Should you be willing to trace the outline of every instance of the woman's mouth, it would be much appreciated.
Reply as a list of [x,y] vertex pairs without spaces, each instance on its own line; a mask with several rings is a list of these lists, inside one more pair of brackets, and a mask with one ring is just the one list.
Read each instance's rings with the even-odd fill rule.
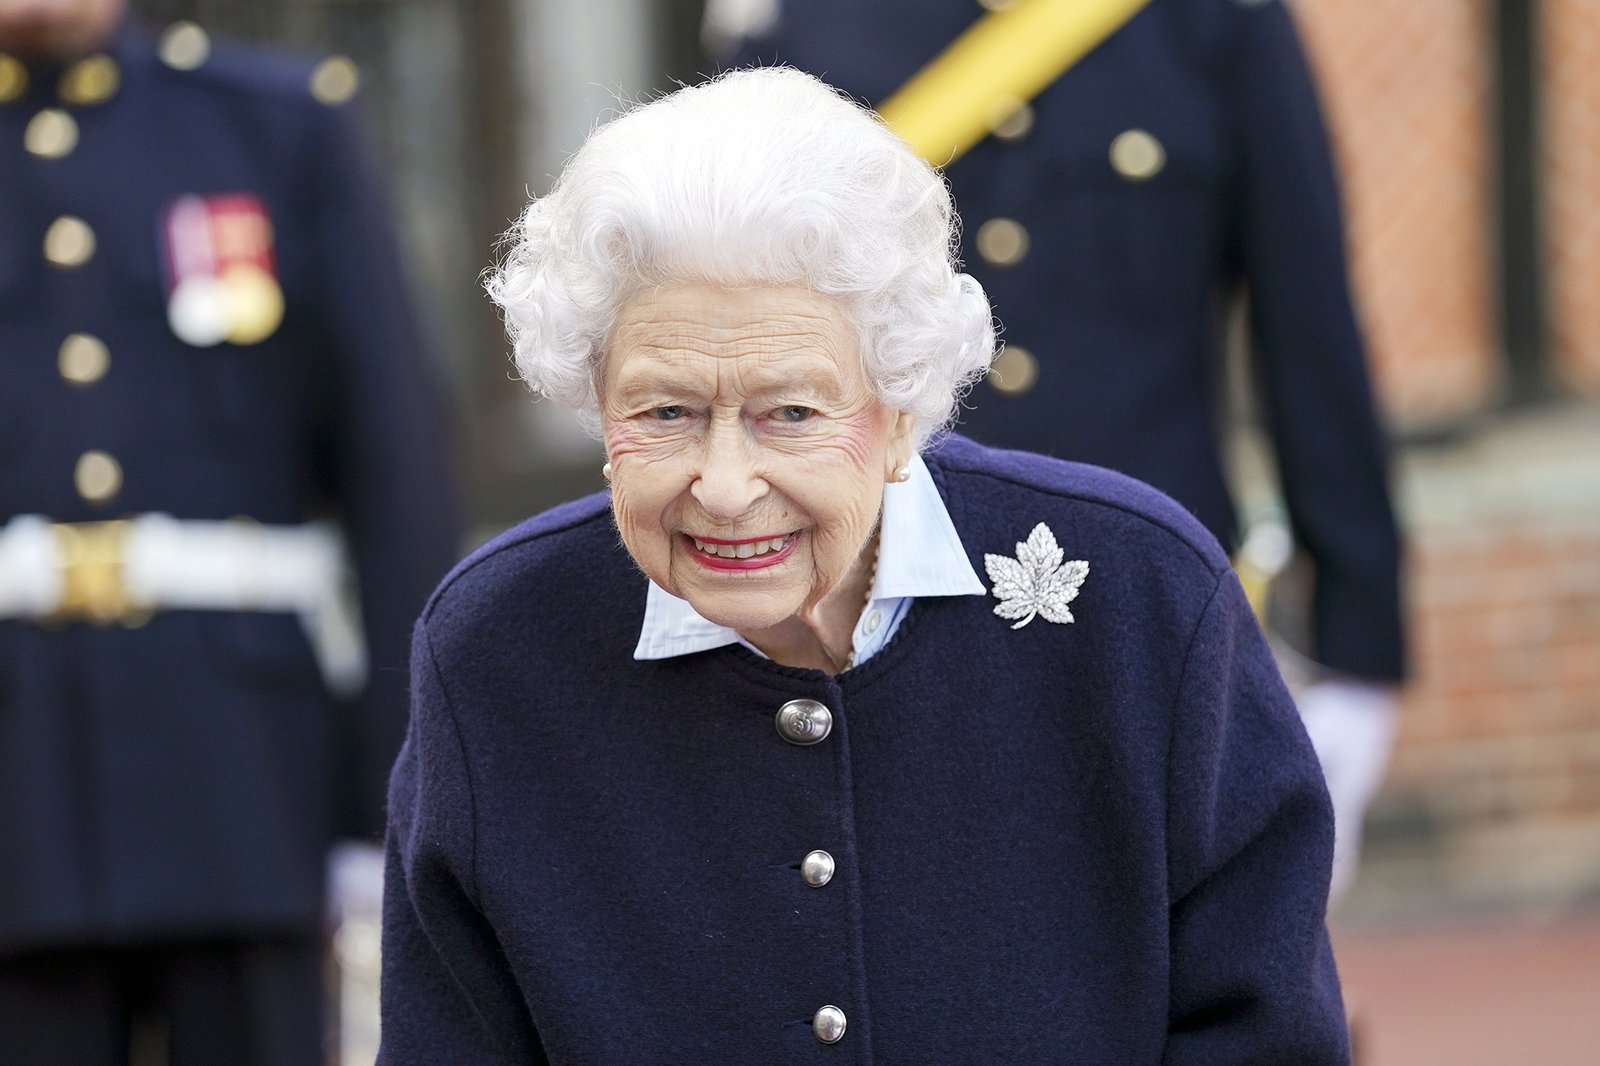
[[711,569],[724,570],[753,570],[775,565],[790,556],[800,535],[798,531],[776,536],[732,541],[714,538],[705,539],[683,534],[693,549],[691,553],[696,560]]

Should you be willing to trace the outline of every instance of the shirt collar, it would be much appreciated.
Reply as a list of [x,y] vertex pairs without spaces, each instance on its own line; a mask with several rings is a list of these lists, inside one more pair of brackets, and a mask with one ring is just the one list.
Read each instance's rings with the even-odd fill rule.
[[[913,456],[907,482],[886,484],[882,514],[878,563],[870,600],[987,594],[987,590],[972,568],[947,509],[921,456]],[[664,659],[739,643],[741,639],[734,629],[713,623],[700,616],[687,601],[669,594],[653,582],[649,584],[644,618],[634,656],[636,660]]]

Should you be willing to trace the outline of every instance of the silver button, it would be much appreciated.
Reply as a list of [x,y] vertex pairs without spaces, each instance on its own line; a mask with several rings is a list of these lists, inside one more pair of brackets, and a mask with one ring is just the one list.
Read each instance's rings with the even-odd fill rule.
[[1159,174],[1166,164],[1166,152],[1160,141],[1149,132],[1141,129],[1131,129],[1119,134],[1110,147],[1110,160],[1116,172],[1129,182],[1140,182],[1149,180]]
[[103,451],[93,450],[82,454],[75,467],[74,483],[81,497],[90,503],[105,503],[118,494],[123,484],[122,468],[115,458]]
[[815,744],[826,738],[831,731],[832,715],[826,707],[813,700],[801,699],[791,701],[781,706],[776,715],[776,727],[782,738],[793,744],[805,746]]
[[158,51],[163,62],[174,69],[185,71],[193,70],[204,64],[209,56],[211,45],[208,34],[199,26],[191,21],[180,21],[167,28],[161,36]]
[[844,1037],[848,1021],[843,1011],[836,1006],[826,1005],[817,1010],[812,1021],[813,1031],[818,1040],[826,1044],[835,1044]]
[[53,265],[65,269],[80,267],[93,256],[95,249],[95,234],[87,223],[75,216],[64,215],[56,219],[47,230],[43,246],[45,258]]
[[1035,122],[1034,112],[1027,102],[1016,96],[1005,96],[993,102],[986,113],[986,123],[991,133],[1001,141],[1012,142],[1023,140],[1031,132]]
[[831,881],[835,871],[835,860],[828,852],[821,850],[813,850],[803,858],[800,869],[802,878],[807,885],[814,888],[823,887]]
[[869,636],[873,634],[878,630],[882,623],[882,616],[880,611],[873,609],[866,614],[863,627],[865,634]]
[[78,124],[67,111],[55,108],[47,108],[38,112],[28,124],[24,133],[24,147],[31,154],[41,159],[52,160],[63,158],[71,153],[79,142]]
[[337,55],[326,58],[317,65],[310,79],[310,91],[319,102],[331,106],[342,104],[351,99],[359,87],[360,75],[356,64],[348,57]]
[[1015,266],[1025,258],[1029,250],[1030,238],[1027,229],[1015,219],[1001,217],[987,220],[978,229],[975,240],[976,247],[981,257],[991,265],[999,267]]
[[1007,344],[996,358],[989,371],[988,380],[991,386],[1003,394],[1014,396],[1024,394],[1033,387],[1039,375],[1039,368],[1037,360],[1030,351],[1017,345]]
[[95,336],[85,333],[75,333],[68,336],[58,350],[58,369],[62,378],[73,385],[82,386],[92,385],[102,379],[109,369],[110,355],[106,344]]

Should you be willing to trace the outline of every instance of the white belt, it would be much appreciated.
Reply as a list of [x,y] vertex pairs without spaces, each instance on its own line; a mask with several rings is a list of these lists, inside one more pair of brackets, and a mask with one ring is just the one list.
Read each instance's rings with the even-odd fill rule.
[[364,651],[347,592],[349,570],[340,533],[330,522],[297,526],[264,526],[242,521],[181,521],[165,514],[148,514],[122,521],[81,524],[54,524],[34,514],[14,517],[0,531],[0,618],[102,622],[126,621],[162,609],[292,612],[302,618],[330,685],[340,692],[358,686],[365,673]]

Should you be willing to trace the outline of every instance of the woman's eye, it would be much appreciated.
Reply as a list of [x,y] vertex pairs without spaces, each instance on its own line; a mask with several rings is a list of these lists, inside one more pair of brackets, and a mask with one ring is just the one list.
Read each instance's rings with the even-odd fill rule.
[[787,423],[800,423],[806,421],[815,415],[816,411],[807,407],[796,405],[791,405],[778,408],[775,413],[778,420]]
[[669,405],[654,409],[652,413],[653,417],[660,421],[674,421],[679,420],[685,415],[685,409],[680,405]]

